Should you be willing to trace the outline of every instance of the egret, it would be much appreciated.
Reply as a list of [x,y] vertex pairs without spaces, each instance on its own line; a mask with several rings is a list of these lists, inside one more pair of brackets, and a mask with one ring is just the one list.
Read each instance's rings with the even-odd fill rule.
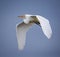
[[23,50],[25,45],[26,39],[26,34],[30,27],[34,24],[35,24],[39,25],[42,29],[43,32],[48,39],[50,39],[52,34],[52,30],[50,25],[49,20],[46,19],[46,18],[39,15],[35,15],[25,14],[26,15],[18,16],[18,17],[23,19],[23,22],[22,23],[18,23],[16,26],[16,32],[17,36],[18,48],[19,50]]

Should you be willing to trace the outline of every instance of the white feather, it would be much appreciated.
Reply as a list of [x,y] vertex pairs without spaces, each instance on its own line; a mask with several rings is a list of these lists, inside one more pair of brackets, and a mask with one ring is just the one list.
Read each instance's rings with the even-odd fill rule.
[[49,21],[45,18],[41,16],[37,15],[36,16],[40,23],[42,29],[44,33],[47,37],[49,40],[52,34],[52,31]]
[[25,45],[26,39],[26,34],[28,30],[33,24],[33,23],[26,24],[23,22],[18,24],[17,23],[16,30],[17,36],[18,48],[19,50],[23,50]]

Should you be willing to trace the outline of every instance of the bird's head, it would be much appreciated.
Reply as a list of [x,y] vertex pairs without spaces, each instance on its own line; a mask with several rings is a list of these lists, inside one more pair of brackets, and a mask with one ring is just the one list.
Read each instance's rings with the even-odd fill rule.
[[18,16],[19,18],[26,19],[26,18],[31,16],[33,15],[26,14],[24,15]]
[[26,14],[24,15],[18,16],[18,17],[23,19],[24,23],[28,24],[31,19],[30,17],[31,15]]

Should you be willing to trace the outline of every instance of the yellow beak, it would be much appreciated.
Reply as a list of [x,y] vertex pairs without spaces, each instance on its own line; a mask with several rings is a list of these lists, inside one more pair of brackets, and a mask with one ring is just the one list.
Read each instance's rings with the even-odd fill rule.
[[25,18],[25,16],[23,15],[21,16],[17,16],[20,18]]

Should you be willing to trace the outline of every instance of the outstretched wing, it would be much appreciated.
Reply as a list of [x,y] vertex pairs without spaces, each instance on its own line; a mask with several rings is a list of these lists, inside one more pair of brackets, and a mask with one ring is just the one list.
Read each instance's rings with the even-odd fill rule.
[[26,37],[26,33],[31,26],[32,25],[34,24],[32,23],[26,24],[23,22],[18,24],[17,23],[16,30],[17,36],[18,46],[19,50],[23,50],[23,49],[25,45]]
[[52,34],[52,31],[49,21],[45,18],[41,16],[37,16],[39,15],[36,16],[38,20],[40,23],[42,29],[44,33],[47,37],[49,40]]

